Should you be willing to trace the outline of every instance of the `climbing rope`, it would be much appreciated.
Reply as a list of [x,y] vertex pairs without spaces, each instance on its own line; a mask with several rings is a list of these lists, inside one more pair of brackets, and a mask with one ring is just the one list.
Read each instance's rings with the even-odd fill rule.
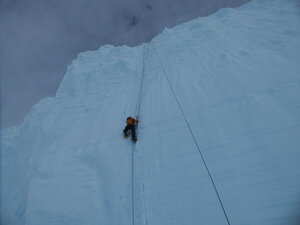
[[[143,51],[142,72],[140,84],[140,85],[137,97],[137,101],[135,109],[135,116],[138,120],[141,103],[141,100],[143,83],[145,71],[146,56],[147,56],[149,46],[148,45],[146,50],[146,46],[144,44]],[[135,166],[134,159],[134,151],[135,145],[133,142],[132,146],[131,163],[131,178],[132,184],[131,182],[132,190],[132,224],[135,225],[135,203],[134,199],[135,195],[134,188],[134,164]]]
[[141,99],[142,90],[144,77],[145,71],[145,67],[146,59],[148,51],[149,46],[148,45],[146,49],[146,47],[144,44],[143,49],[143,53],[142,70],[142,74],[141,78],[140,85],[138,93],[137,101],[135,109],[135,116],[138,116],[139,114]]
[[135,204],[134,199],[134,143],[132,147],[131,161],[132,165],[131,166],[131,176],[132,180],[131,178],[132,182],[131,184],[132,188],[132,224],[135,225],[135,206],[134,202]]
[[223,204],[222,202],[218,191],[209,169],[207,165],[204,157],[197,142],[189,123],[182,108],[176,95],[173,87],[169,79],[161,60],[159,56],[156,48],[154,42],[150,42],[154,44],[153,45],[154,50],[162,69],[171,90],[179,108],[187,126],[191,135],[193,139],[204,164],[207,172],[209,176],[220,204],[225,217],[227,221],[228,225],[230,225],[230,221],[229,220]]

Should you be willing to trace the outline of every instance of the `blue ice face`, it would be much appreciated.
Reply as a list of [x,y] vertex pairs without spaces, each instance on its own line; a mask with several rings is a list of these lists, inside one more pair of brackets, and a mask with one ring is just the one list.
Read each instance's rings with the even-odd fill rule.
[[[21,126],[5,130],[1,133],[2,173],[2,224],[8,224],[110,225],[131,224],[192,225],[207,224],[218,225],[229,224],[261,224],[268,225],[297,224],[300,201],[300,164],[300,82],[299,78],[300,38],[299,8],[295,7],[294,1],[274,0],[258,0],[237,9],[226,9],[206,18],[200,18],[165,31],[147,44],[133,48],[105,46],[97,51],[81,53],[70,65],[55,97],[44,99],[32,109]],[[129,115],[134,115],[140,95],[138,141],[135,145],[123,138],[124,119]]]

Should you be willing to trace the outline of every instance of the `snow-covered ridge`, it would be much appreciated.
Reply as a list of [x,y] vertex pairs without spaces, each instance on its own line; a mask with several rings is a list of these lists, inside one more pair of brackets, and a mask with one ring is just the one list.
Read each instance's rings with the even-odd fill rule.
[[46,225],[50,224],[69,225],[132,225],[131,143],[121,137],[125,117],[134,113],[143,62],[143,49],[147,50],[138,135],[134,158],[134,224],[145,225],[194,225],[205,224],[220,225],[227,224],[219,202],[202,160],[172,93],[165,76],[167,74],[211,173],[231,225],[259,224],[270,225],[297,224],[299,220],[300,190],[300,76],[300,12],[298,0],[256,0],[237,9],[224,9],[209,17],[199,18],[171,29],[167,29],[147,44],[133,48],[104,46],[97,51],[81,53],[70,65],[55,97],[44,99],[32,109],[22,125],[1,131],[1,154],[2,158],[1,183],[1,224],[18,225]]

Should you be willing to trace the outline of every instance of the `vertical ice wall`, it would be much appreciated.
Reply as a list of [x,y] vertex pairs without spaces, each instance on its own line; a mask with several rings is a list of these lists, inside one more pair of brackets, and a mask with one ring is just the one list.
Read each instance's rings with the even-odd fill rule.
[[[134,48],[105,46],[98,51],[82,53],[70,66],[55,98],[45,99],[35,106],[22,125],[2,132],[2,214],[1,219],[3,224],[49,224],[130,225],[133,220],[132,197],[134,197],[134,223],[140,225],[227,224],[225,217],[199,152],[186,123],[188,123],[212,176],[231,225],[262,224],[266,225],[287,224],[295,225],[299,223],[300,189],[300,81],[299,77],[300,39],[299,5],[297,1],[264,0],[253,2],[237,9],[226,9],[206,18],[200,18],[163,32],[147,45]],[[125,116],[133,114],[141,77],[143,48],[147,50],[138,135],[139,139],[135,147],[134,158],[134,196],[132,196],[132,165],[131,156],[132,144],[121,137]],[[167,75],[176,96],[174,97],[166,77]],[[176,98],[186,117],[186,122],[177,103]]]

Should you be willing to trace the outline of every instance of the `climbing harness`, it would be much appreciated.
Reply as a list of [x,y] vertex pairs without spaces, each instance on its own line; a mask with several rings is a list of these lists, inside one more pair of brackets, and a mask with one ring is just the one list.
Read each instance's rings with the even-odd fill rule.
[[[138,121],[139,117],[139,114],[141,103],[142,90],[144,77],[145,71],[145,67],[146,59],[148,51],[149,45],[147,45],[147,49],[145,45],[143,47],[143,55],[142,68],[142,72],[139,90],[138,92],[136,105],[135,110],[135,117]],[[133,142],[132,146],[131,159],[131,178],[132,184],[131,182],[132,192],[132,224],[135,225],[135,203],[134,199],[135,195],[134,182],[134,165],[135,167],[134,158],[135,160],[134,153],[135,145]],[[136,131],[137,133],[137,128]],[[137,125],[138,127],[138,124]]]
[[154,42],[152,42],[149,44],[153,43],[153,47],[156,55],[161,66],[163,72],[165,76],[173,95],[176,101],[180,111],[183,117],[191,135],[194,141],[205,167],[207,172],[209,176],[220,204],[225,217],[227,221],[228,225],[230,225],[230,221],[229,220],[223,204],[216,186],[209,169],[207,165],[204,157],[197,142],[189,123],[182,108],[176,95],[173,87],[169,79],[161,60],[159,56],[156,48]]

